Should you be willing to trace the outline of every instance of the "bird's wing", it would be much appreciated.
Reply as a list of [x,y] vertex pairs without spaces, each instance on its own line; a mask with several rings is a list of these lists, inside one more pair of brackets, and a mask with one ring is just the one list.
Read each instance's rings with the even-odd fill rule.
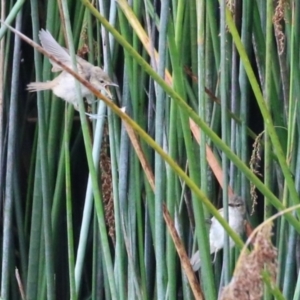
[[[63,63],[67,65],[67,66],[71,66],[72,65],[71,60],[71,58],[68,52],[68,50],[59,45],[48,30],[46,30],[42,29],[39,34],[40,40],[42,45],[45,50],[54,56]],[[58,65],[54,62],[50,60],[50,61],[53,66],[52,71],[56,72],[64,70]]]

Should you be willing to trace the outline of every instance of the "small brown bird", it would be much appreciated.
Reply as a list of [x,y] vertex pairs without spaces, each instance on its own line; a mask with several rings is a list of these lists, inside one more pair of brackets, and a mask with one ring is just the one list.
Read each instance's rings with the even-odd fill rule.
[[[77,101],[77,96],[75,84],[75,78],[52,61],[50,61],[53,66],[52,71],[55,72],[63,72],[51,81],[45,82],[33,82],[27,85],[27,91],[33,92],[51,89],[55,95],[72,104],[73,104],[75,109],[79,110],[79,105]],[[78,73],[96,87],[101,92],[111,96],[108,86],[117,86],[101,68],[93,65],[80,57],[76,56]],[[48,30],[44,30],[42,29],[39,34],[41,43],[44,49],[69,67],[72,68],[71,58],[67,49],[59,45]],[[93,94],[85,86],[81,85],[82,96],[85,97]]]
[[[242,198],[234,194],[229,200],[228,205],[229,224],[232,229],[239,234],[241,234],[244,228],[243,224],[245,217],[246,209],[244,201]],[[224,229],[220,224],[214,216],[210,221],[209,239],[210,245],[210,254],[216,253],[216,252],[224,247]],[[190,261],[194,271],[196,271],[200,268],[201,264],[199,252],[200,251],[196,251],[192,257]],[[230,237],[229,242],[229,246],[231,247],[235,246],[233,241]],[[223,218],[224,216],[224,212],[222,207],[219,212]]]

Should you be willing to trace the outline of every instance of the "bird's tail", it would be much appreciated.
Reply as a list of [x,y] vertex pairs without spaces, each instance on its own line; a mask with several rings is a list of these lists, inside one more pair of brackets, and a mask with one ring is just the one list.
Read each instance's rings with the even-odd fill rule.
[[48,90],[52,88],[51,82],[33,82],[27,85],[27,89],[29,92],[33,92],[45,90]]
[[195,272],[199,270],[201,266],[201,263],[199,250],[195,252],[192,256],[190,260],[191,266],[192,264],[193,271],[195,271]]

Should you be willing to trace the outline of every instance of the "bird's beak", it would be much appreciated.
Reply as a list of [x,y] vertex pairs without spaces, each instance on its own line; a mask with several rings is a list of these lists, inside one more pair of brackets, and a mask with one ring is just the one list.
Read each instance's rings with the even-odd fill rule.
[[109,88],[110,86],[114,86],[118,87],[118,85],[112,82],[113,83],[109,83],[105,85],[105,90],[107,94],[111,99],[112,97],[112,95]]
[[107,86],[113,86],[118,87],[119,85],[115,83],[111,82],[113,83],[108,83]]

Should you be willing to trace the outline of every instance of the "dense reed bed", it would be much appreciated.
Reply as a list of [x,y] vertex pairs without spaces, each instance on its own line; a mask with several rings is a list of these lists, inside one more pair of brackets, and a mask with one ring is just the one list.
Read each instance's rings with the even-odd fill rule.
[[[28,94],[26,87],[29,82],[46,82],[56,77],[48,58],[2,23],[0,30],[0,112],[1,264],[1,299],[267,299],[300,299],[299,209],[292,207],[299,204],[300,168],[298,103],[300,70],[299,51],[300,6],[298,1],[204,0],[152,0],[47,1],[1,0],[1,19],[38,44],[40,29],[47,29],[60,44],[68,48],[74,64],[76,54],[102,68],[119,87],[110,87],[111,96],[104,93],[87,97],[91,105],[79,98],[78,110],[49,91]],[[229,203],[233,194],[241,196],[247,209],[242,236],[238,235],[217,212],[223,206],[225,217],[228,221]],[[219,221],[228,233],[223,249],[211,256],[209,248],[209,225],[207,221],[212,215]],[[199,249],[201,261],[200,272],[193,272],[189,259]],[[241,251],[248,238],[248,251]],[[229,236],[236,246],[230,247]],[[264,221],[255,234],[250,234]]]

